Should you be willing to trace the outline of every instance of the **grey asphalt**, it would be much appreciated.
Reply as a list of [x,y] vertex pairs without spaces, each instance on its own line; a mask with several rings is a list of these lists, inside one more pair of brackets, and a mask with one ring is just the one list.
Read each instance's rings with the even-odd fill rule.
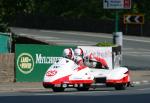
[[97,95],[99,96],[86,96],[70,95],[72,96],[68,95],[45,95],[41,96],[43,95],[35,96],[14,96],[0,97],[0,102],[3,103],[149,103],[150,101],[149,99],[150,95],[150,94],[138,94],[134,95],[115,95],[101,96]]

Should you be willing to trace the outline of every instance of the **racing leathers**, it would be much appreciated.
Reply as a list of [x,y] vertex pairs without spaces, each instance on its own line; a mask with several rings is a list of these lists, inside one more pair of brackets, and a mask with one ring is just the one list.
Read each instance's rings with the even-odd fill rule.
[[74,60],[76,63],[76,64],[80,65],[84,65],[83,57],[82,59],[80,56],[76,56],[75,55]]
[[84,60],[89,63],[86,63],[89,67],[94,68],[103,68],[108,69],[109,68],[106,61],[104,61],[106,60],[97,56],[95,56],[92,54],[91,54],[85,58],[89,60]]

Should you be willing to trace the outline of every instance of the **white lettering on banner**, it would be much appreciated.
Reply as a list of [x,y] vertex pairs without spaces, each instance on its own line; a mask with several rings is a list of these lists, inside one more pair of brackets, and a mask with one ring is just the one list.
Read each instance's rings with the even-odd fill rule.
[[85,50],[84,55],[89,55],[91,53],[96,56],[103,57],[101,58],[106,58],[112,56],[112,52],[109,50],[103,51],[99,50],[95,50],[91,49],[93,50]]
[[78,46],[78,48],[81,48],[83,50],[84,54],[84,56],[87,56],[91,54],[92,53],[94,55],[102,58],[105,59],[106,63],[107,62],[109,69],[113,69],[112,66],[112,47],[103,47],[89,46]]
[[36,54],[36,64],[52,64],[58,60],[62,58],[63,57],[52,57],[42,56],[42,54]]

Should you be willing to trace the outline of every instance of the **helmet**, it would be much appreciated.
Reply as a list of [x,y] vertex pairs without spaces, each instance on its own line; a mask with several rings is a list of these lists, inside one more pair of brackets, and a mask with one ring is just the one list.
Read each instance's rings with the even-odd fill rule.
[[73,50],[70,48],[66,48],[65,50],[64,48],[63,55],[64,57],[69,59],[73,59]]
[[78,64],[79,64],[84,61],[83,60],[80,56],[75,56],[74,61]]
[[91,53],[85,57],[85,64],[89,67],[93,68],[96,67],[97,63],[97,61],[93,54]]
[[78,56],[83,56],[83,50],[80,48],[76,48],[74,51],[75,55]]

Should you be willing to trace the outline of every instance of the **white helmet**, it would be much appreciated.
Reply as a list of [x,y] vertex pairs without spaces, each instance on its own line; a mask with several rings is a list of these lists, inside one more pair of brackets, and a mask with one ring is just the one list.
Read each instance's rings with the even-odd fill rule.
[[63,55],[64,57],[69,59],[73,59],[74,54],[72,49],[70,48],[66,48],[65,50],[64,48]]
[[83,59],[79,56],[75,56],[74,61],[78,64],[81,60],[83,63]]
[[78,56],[83,56],[83,50],[80,48],[76,48],[74,51],[75,55]]
[[87,66],[92,68],[96,67],[97,62],[93,54],[91,53],[89,54],[84,57],[84,62],[86,66],[87,64]]

